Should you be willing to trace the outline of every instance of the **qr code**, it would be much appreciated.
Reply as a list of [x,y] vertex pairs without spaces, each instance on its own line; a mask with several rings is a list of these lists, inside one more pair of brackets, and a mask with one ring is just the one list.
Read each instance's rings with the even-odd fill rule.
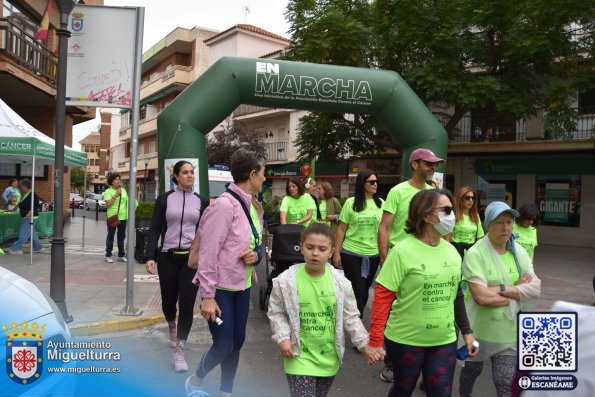
[[577,312],[557,313],[532,313],[526,312],[518,314],[518,366],[520,371],[577,371],[577,342],[576,338]]

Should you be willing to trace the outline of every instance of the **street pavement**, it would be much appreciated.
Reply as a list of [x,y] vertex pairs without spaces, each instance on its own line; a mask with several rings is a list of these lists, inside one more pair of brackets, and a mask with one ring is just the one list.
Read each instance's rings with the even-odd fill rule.
[[[139,316],[124,316],[119,313],[126,305],[126,263],[115,262],[110,264],[104,262],[104,247],[106,234],[105,213],[100,221],[95,221],[94,212],[88,212],[83,225],[82,211],[64,227],[66,268],[66,307],[74,320],[69,324],[74,336],[106,339],[139,362],[151,362],[150,366],[143,366],[146,376],[156,377],[172,385],[172,395],[184,395],[183,381],[187,375],[173,372],[171,361],[172,350],[166,346],[167,329],[161,313],[161,302],[157,278],[147,275],[143,264],[134,263],[132,252],[128,257],[135,274],[133,301],[128,303],[142,311]],[[591,306],[595,302],[592,281],[595,271],[595,249],[548,246],[539,246],[536,251],[535,269],[542,282],[542,295],[537,310],[548,310],[557,299]],[[258,309],[258,286],[252,291],[252,305],[249,319],[246,342],[242,351],[234,396],[288,396],[281,358],[275,345],[270,339],[270,330],[266,313]],[[371,368],[364,365],[362,355],[352,350],[348,341],[344,363],[333,385],[330,396],[349,395],[385,395],[390,386],[378,380],[379,364]],[[0,265],[24,277],[49,294],[50,280],[50,249],[43,253],[33,255],[34,263],[30,266],[28,254],[0,256]],[[203,319],[197,315],[188,343],[186,356],[191,370],[195,368],[202,354],[210,344],[210,335]],[[488,362],[477,384],[478,395],[495,396],[490,366]],[[213,393],[218,389],[219,371],[215,370],[206,380],[206,389]],[[258,268],[261,285],[266,284],[263,264]],[[364,323],[368,324],[371,295],[365,315]],[[415,396],[425,395],[417,389]],[[455,379],[455,396],[458,383]],[[49,240],[43,243],[49,248]]]

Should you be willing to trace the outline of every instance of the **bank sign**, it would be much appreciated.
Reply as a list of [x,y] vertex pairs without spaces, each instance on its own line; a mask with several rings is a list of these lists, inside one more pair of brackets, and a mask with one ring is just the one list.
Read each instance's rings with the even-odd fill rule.
[[254,93],[255,97],[276,99],[305,101],[334,104],[361,105],[368,106],[372,104],[373,98],[370,82],[365,80],[323,77],[319,78],[303,75],[284,74],[280,64],[272,62],[256,62],[256,80]]

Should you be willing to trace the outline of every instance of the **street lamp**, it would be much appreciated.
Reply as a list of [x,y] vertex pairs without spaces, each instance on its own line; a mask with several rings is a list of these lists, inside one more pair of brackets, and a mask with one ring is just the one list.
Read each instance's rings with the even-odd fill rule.
[[68,313],[65,300],[65,260],[63,231],[64,221],[63,217],[64,187],[64,159],[65,113],[68,38],[72,35],[68,29],[68,18],[75,5],[75,0],[55,0],[60,16],[60,28],[57,33],[59,39],[58,50],[56,110],[55,133],[54,196],[54,236],[52,240],[51,257],[50,295],[60,310],[66,322],[71,322],[72,318]]
[[146,193],[147,185],[147,169],[149,161],[149,159],[145,157],[144,160],[145,169],[144,174],[143,196],[143,201],[146,202],[147,200],[147,191]]

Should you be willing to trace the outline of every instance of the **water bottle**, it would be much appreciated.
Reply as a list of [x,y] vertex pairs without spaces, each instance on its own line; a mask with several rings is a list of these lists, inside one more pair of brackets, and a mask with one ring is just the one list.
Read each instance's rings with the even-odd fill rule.
[[[463,361],[469,357],[469,354],[467,350],[466,345],[463,345],[457,350],[456,355],[457,359]],[[475,342],[472,342],[472,351],[474,351],[479,347],[479,343],[477,341],[473,341]]]

